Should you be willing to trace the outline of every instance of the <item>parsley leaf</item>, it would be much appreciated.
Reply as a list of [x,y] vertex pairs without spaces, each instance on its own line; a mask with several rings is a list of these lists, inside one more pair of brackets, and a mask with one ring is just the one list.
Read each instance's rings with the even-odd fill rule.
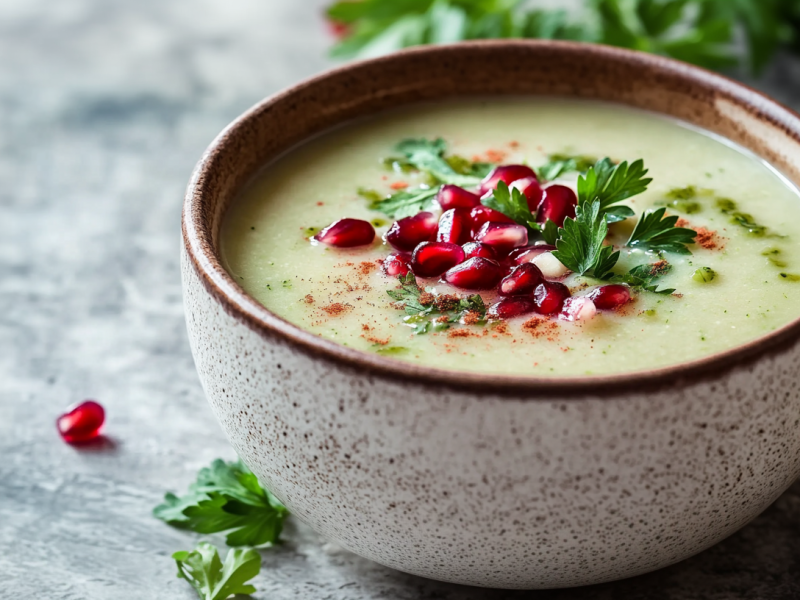
[[617,283],[624,283],[639,289],[655,293],[668,295],[675,292],[674,288],[658,290],[657,280],[670,272],[672,267],[666,260],[661,262],[653,264],[638,265],[625,274],[619,275],[614,275],[610,280]]
[[551,219],[547,219],[544,225],[539,224],[539,230],[545,242],[550,245],[555,245],[558,238],[559,232],[559,227]]
[[676,226],[679,217],[675,216],[664,217],[667,208],[661,208],[643,213],[629,239],[626,246],[643,248],[659,252],[665,251],[680,254],[692,254],[686,245],[693,243],[697,233],[691,229]]
[[217,459],[211,466],[200,470],[196,482],[191,485],[187,494],[179,497],[171,493],[166,494],[164,502],[153,510],[153,515],[173,526],[207,534],[228,531],[226,543],[231,546],[257,546],[278,541],[288,510],[270,493],[262,487],[253,473],[240,461],[229,463]]
[[516,222],[529,228],[538,230],[539,226],[529,208],[525,195],[515,188],[510,190],[506,182],[500,181],[494,191],[489,195],[481,199],[482,204],[507,216]]
[[421,312],[428,310],[428,307],[424,306],[420,302],[420,298],[422,291],[417,284],[415,276],[410,272],[405,276],[399,276],[398,279],[401,285],[400,289],[394,290],[388,290],[387,294],[395,301],[402,304],[407,315],[415,315]]
[[590,169],[597,161],[595,157],[581,156],[572,156],[565,154],[552,154],[548,156],[548,162],[541,166],[535,169],[537,175],[540,180],[551,181],[563,175],[574,172],[584,173]]
[[255,586],[245,584],[259,573],[261,566],[261,557],[254,549],[230,549],[223,564],[215,547],[208,543],[204,542],[198,544],[194,551],[180,551],[173,554],[178,568],[178,578],[186,579],[196,591],[201,600],[224,600],[236,594],[250,594],[256,591]]
[[628,207],[613,207],[617,203],[644,192],[653,179],[644,177],[648,171],[644,167],[644,161],[640,159],[630,164],[626,161],[615,165],[609,158],[603,158],[588,170],[586,174],[579,177],[577,186],[579,206],[598,201],[600,213],[607,214],[609,223],[621,221],[635,213]]
[[588,274],[599,279],[605,278],[616,264],[620,254],[610,246],[605,246],[604,241],[608,233],[608,224],[606,216],[601,212],[599,200],[595,200],[590,204],[577,205],[575,219],[567,218],[563,228],[559,229],[559,238],[556,243],[557,250],[552,253],[563,265],[580,275]]
[[418,139],[408,139],[401,141],[395,149],[403,155],[408,164],[431,175],[437,180],[443,183],[465,186],[473,186],[480,183],[480,178],[473,175],[465,175],[457,172],[449,162],[443,157],[447,146],[442,138],[434,140]]
[[[438,188],[433,188],[424,187],[409,191],[407,190],[402,190],[388,196],[384,197],[370,195],[367,199],[370,200],[368,207],[372,210],[376,210],[382,212],[389,217],[397,219],[415,215],[419,212],[430,209],[433,205],[433,200],[438,192]],[[361,193],[362,197],[366,195]]]

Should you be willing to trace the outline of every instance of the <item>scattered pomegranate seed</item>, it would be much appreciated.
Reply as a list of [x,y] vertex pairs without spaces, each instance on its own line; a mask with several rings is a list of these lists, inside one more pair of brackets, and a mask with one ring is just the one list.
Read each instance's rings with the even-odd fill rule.
[[393,277],[405,276],[411,271],[410,258],[411,260],[410,254],[404,253],[396,253],[394,254],[390,254],[383,262],[382,268],[384,273],[388,276]]
[[484,290],[493,288],[501,279],[503,271],[499,264],[495,261],[490,259],[479,257],[474,257],[452,268],[446,272],[444,279],[450,284],[463,289],[474,290]]
[[492,247],[499,256],[505,256],[515,248],[527,245],[528,241],[527,229],[523,226],[518,224],[500,223],[489,222],[484,224],[475,236],[476,241],[483,243]]
[[434,277],[442,275],[444,272],[464,261],[464,252],[462,248],[455,244],[443,242],[423,242],[417,246],[413,253],[411,261],[411,268],[415,275],[422,277]]
[[535,214],[542,200],[544,193],[538,181],[535,177],[526,177],[512,182],[509,187],[512,188],[517,189],[526,197],[528,206],[531,212]]
[[413,216],[404,218],[394,222],[385,235],[385,241],[397,249],[410,252],[423,241],[428,241],[433,240],[436,234],[438,223],[437,217],[429,212],[421,212]]
[[67,412],[59,416],[56,422],[57,428],[62,438],[68,443],[78,443],[90,441],[98,437],[105,418],[105,411],[100,404],[92,400],[88,400],[69,408]]
[[624,285],[612,284],[599,287],[588,294],[588,298],[592,299],[597,308],[603,310],[608,310],[617,308],[629,302],[631,299],[630,289]]
[[375,237],[375,231],[372,225],[367,221],[349,218],[345,218],[337,221],[327,227],[314,237],[313,239],[325,244],[337,247],[352,247],[371,244]]
[[514,181],[525,178],[530,178],[537,179],[534,171],[530,167],[523,165],[503,165],[495,168],[482,180],[480,188],[480,194],[482,195],[497,188],[498,183],[502,181],[510,186]]
[[469,240],[471,220],[467,209],[461,208],[455,208],[444,211],[439,220],[436,241],[457,244],[462,244]]
[[517,297],[512,297],[504,298],[489,308],[487,312],[489,317],[494,318],[507,319],[533,312],[537,308],[534,302],[530,297],[522,296]]
[[538,256],[546,252],[550,252],[556,249],[555,246],[544,244],[538,244],[540,245],[526,246],[516,249],[510,253],[508,258],[518,264],[528,263],[533,261]]
[[533,293],[536,288],[543,280],[541,271],[534,265],[530,263],[525,263],[517,267],[506,277],[500,283],[500,294],[506,296],[524,295]]
[[470,242],[461,246],[467,259],[477,257],[487,258],[489,259],[496,260],[496,254],[490,246],[477,242]]
[[544,189],[543,197],[538,208],[537,219],[537,223],[545,223],[548,219],[553,221],[558,226],[563,226],[564,220],[568,217],[575,218],[575,208],[577,204],[577,197],[571,188],[565,186],[557,185],[551,185]]
[[470,209],[480,204],[480,198],[478,195],[468,191],[458,186],[449,184],[441,187],[436,198],[442,209],[446,211],[453,208],[465,208]]
[[557,282],[545,281],[535,288],[534,297],[538,313],[547,315],[560,312],[566,299],[571,295],[568,288],[564,284]]
[[485,206],[481,205],[474,208],[470,211],[470,216],[472,223],[472,235],[474,236],[486,222],[503,223],[515,223],[512,219],[500,212]]
[[557,279],[565,276],[571,271],[566,267],[550,252],[544,252],[533,258],[531,262],[537,266],[545,277],[549,279]]
[[565,299],[559,318],[563,320],[570,321],[588,320],[594,317],[597,311],[595,304],[589,297],[573,297]]

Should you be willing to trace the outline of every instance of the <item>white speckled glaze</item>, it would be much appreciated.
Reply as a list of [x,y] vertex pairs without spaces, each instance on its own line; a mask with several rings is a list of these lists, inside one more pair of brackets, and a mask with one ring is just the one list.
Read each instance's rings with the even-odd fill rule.
[[[341,69],[298,86],[255,107],[220,135],[200,162],[188,190],[184,214],[183,282],[189,335],[198,371],[212,408],[240,456],[297,517],[354,552],[400,570],[447,581],[504,588],[545,588],[583,585],[627,577],[672,564],[716,543],[762,512],[800,473],[799,323],[795,323],[748,346],[690,364],[641,374],[567,380],[475,375],[437,371],[347,349],[297,329],[248,297],[222,269],[215,251],[220,218],[235,193],[260,165],[303,139],[348,118],[404,103],[456,94],[499,93],[555,93],[613,100],[670,114],[728,136],[772,161],[796,182],[800,176],[800,122],[790,111],[724,78],[668,60],[612,49],[563,43],[497,42],[421,49]],[[574,90],[565,83],[577,75],[602,70]],[[515,66],[505,78],[492,76],[497,61]]]

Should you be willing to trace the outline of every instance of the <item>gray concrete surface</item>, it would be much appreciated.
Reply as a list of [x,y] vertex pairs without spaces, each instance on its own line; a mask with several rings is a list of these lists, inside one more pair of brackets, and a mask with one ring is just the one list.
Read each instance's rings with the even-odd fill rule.
[[[206,145],[228,121],[262,97],[329,66],[324,54],[329,41],[318,15],[323,0],[137,0],[0,0],[0,599],[126,600],[194,598],[188,584],[175,578],[171,552],[191,547],[199,537],[169,528],[149,515],[166,490],[182,490],[196,471],[216,457],[234,457],[205,402],[190,356],[184,328],[178,269],[178,223],[182,193],[192,167]],[[800,486],[796,485],[747,528],[709,551],[666,570],[623,582],[576,590],[529,593],[473,589],[432,582],[392,571],[336,548],[297,522],[288,525],[283,546],[263,552],[264,568],[257,581],[257,599],[404,600],[573,599],[784,599],[800,597]],[[54,418],[68,404],[89,397],[98,399],[108,408],[107,440],[82,450],[62,444],[54,429]],[[799,67],[785,60],[760,85],[800,107]]]

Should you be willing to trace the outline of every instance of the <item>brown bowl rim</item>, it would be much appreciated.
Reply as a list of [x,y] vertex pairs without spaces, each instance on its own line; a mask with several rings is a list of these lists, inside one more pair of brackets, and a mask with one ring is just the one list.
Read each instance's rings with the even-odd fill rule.
[[[182,217],[183,248],[203,286],[226,312],[266,339],[276,336],[296,349],[339,367],[408,384],[414,383],[490,396],[507,396],[549,399],[582,396],[601,397],[650,392],[689,385],[703,381],[713,382],[737,368],[748,368],[763,358],[779,354],[795,346],[800,338],[800,317],[778,329],[734,348],[691,361],[642,371],[595,376],[554,377],[477,373],[428,367],[350,348],[322,338],[279,317],[250,296],[230,277],[213,245],[212,225],[202,209],[203,191],[200,184],[211,172],[215,156],[222,152],[249,120],[257,118],[264,109],[302,89],[322,84],[328,79],[369,66],[400,60],[409,55],[435,55],[479,48],[519,47],[591,53],[612,61],[623,61],[677,76],[721,92],[761,119],[781,128],[794,140],[800,142],[800,115],[766,95],[728,77],[676,60],[645,53],[596,44],[546,40],[491,40],[412,48],[373,59],[350,63],[313,76],[262,100],[235,119],[212,141],[195,167],[185,195]],[[794,128],[787,124],[795,120]]]

